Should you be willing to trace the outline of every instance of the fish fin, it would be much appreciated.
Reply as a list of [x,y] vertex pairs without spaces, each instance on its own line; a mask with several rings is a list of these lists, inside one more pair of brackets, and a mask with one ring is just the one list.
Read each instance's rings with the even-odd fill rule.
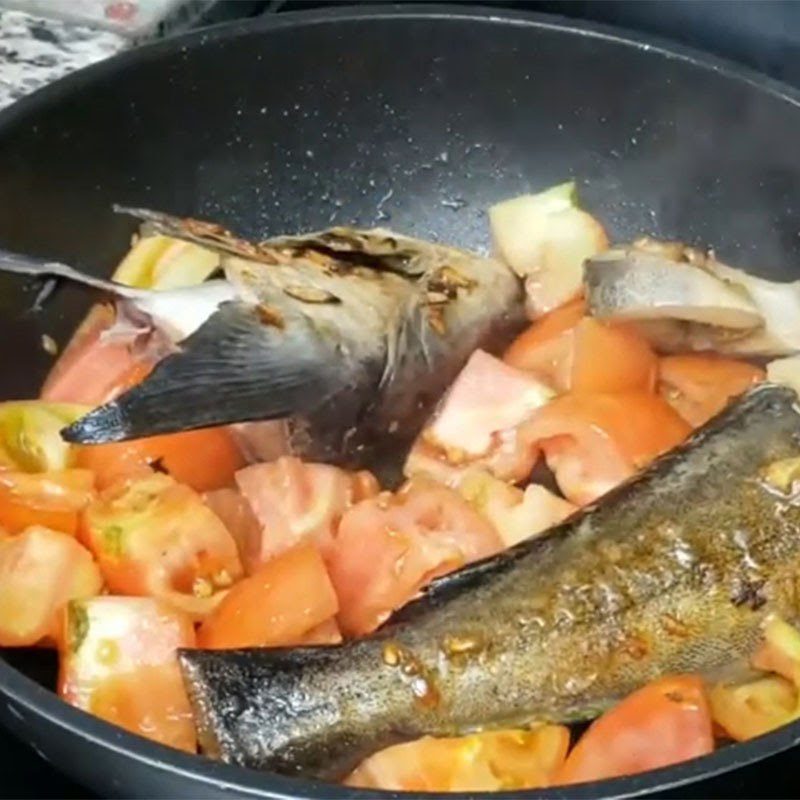
[[275,419],[306,411],[325,402],[344,387],[343,368],[334,343],[318,334],[310,320],[299,314],[281,322],[259,315],[259,309],[235,301],[222,304],[197,331],[181,343],[181,351],[162,360],[145,380],[116,399],[86,414],[61,432],[65,440],[85,444],[98,444],[245,421]]
[[143,228],[149,233],[154,233],[191,242],[213,251],[270,264],[278,263],[272,247],[240,238],[219,224],[197,219],[177,217],[163,212],[114,204],[112,209],[117,213],[129,215],[144,223]]
[[112,281],[95,277],[79,271],[65,264],[20,254],[0,249],[0,272],[12,273],[41,278],[52,277],[63,278],[117,296],[129,298],[136,298],[141,296],[142,292]]

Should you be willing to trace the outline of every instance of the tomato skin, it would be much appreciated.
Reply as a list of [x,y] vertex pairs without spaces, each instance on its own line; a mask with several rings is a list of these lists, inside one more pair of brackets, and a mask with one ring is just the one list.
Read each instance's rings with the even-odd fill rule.
[[504,356],[505,363],[535,375],[560,392],[600,393],[654,391],[658,373],[658,359],[645,338],[630,325],[606,322],[585,316],[585,302],[575,299],[537,321],[514,341]]
[[198,646],[211,649],[287,646],[302,643],[307,635],[313,632],[316,637],[329,638],[334,635],[332,629],[314,630],[332,619],[338,610],[338,601],[320,553],[314,543],[304,543],[282,553],[261,566],[254,574],[238,582],[226,595],[214,611],[205,619],[198,632]]
[[575,327],[570,382],[567,389],[578,393],[652,392],[655,388],[658,374],[658,359],[645,338],[631,326],[618,323],[609,323],[586,317]]
[[365,760],[345,781],[345,785],[376,790],[430,792],[469,792],[531,789],[549,786],[555,773],[563,763],[569,744],[569,731],[566,727],[550,725],[531,730],[504,730],[443,739],[428,737],[382,750]]
[[294,457],[282,457],[271,463],[252,465],[236,473],[236,483],[243,497],[248,501],[260,527],[255,538],[250,527],[242,532],[246,538],[244,559],[247,569],[251,573],[275,556],[303,541],[314,541],[325,557],[331,546],[336,528],[344,512],[357,501],[378,493],[378,483],[370,473],[351,473],[330,465],[304,462]]
[[59,616],[64,605],[72,599],[90,597],[100,592],[102,587],[100,571],[89,552],[69,535],[36,525],[13,537],[0,538],[0,646],[7,647],[31,646],[56,636]]
[[536,321],[513,341],[505,353],[503,359],[509,365],[535,374],[554,388],[564,387],[569,381],[568,355],[572,345],[572,332],[587,311],[584,298],[577,298],[551,311]]
[[69,469],[33,474],[11,471],[0,472],[0,525],[12,534],[18,533],[33,525],[40,525],[74,536],[78,532],[80,513],[93,498],[94,475],[87,470],[77,469]]
[[665,357],[660,360],[659,388],[662,395],[684,419],[694,427],[700,426],[724,409],[729,401],[766,377],[764,370],[746,362],[710,355],[689,354]]
[[164,599],[198,616],[204,616],[221,598],[221,593],[243,574],[235,542],[223,524],[192,489],[163,474],[152,473],[145,478],[121,482],[106,489],[84,512],[80,536],[97,558],[109,589],[114,593],[132,595],[150,595]]
[[698,676],[678,675],[660,679],[635,692],[594,722],[579,740],[554,778],[554,784],[569,784],[600,780],[643,772],[681,762],[711,753],[714,748],[711,716],[702,681]]
[[237,489],[229,488],[221,488],[204,494],[203,499],[205,503],[222,522],[236,542],[239,555],[246,572],[250,573],[248,558],[250,549],[254,547],[254,543],[260,542],[263,530],[249,503]]
[[414,480],[395,496],[387,492],[359,503],[345,513],[326,561],[340,604],[338,622],[344,635],[358,636],[371,632],[386,620],[392,612],[410,600],[432,579],[478,559],[491,555],[502,549],[502,541],[493,527],[456,492],[433,482]]
[[195,635],[189,616],[153,598],[97,597],[70,603],[63,616],[59,650],[60,656],[58,693],[67,702],[128,730],[168,745],[192,752],[196,751],[196,738],[190,705],[185,692],[177,659],[177,649],[195,647]]
[[540,448],[556,477],[559,487],[569,501],[582,505],[593,501],[646,465],[656,457],[682,442],[692,429],[670,406],[655,394],[639,392],[607,394],[565,394],[555,399],[539,410],[525,426],[520,436],[530,448]]
[[77,464],[93,471],[96,475],[98,488],[103,489],[122,479],[140,477],[149,473],[152,465],[156,464],[179,482],[187,485],[199,492],[205,492],[232,485],[236,471],[244,466],[244,460],[229,431],[224,426],[172,434],[161,435],[125,442],[77,447]]
[[141,381],[152,368],[152,364],[133,357],[129,344],[102,340],[102,334],[111,327],[115,319],[115,311],[110,305],[96,305],[90,311],[50,372],[41,390],[40,398],[47,401],[85,404],[95,406],[108,402]]

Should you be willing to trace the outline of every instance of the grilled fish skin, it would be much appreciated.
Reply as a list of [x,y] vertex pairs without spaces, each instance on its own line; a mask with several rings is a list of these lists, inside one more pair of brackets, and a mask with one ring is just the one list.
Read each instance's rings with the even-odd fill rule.
[[[117,208],[143,220],[145,230],[189,240],[220,252],[228,295],[206,291],[205,302],[213,301],[204,321],[185,338],[176,337],[178,352],[164,358],[144,381],[115,400],[91,412],[63,431],[64,438],[75,443],[98,444],[210,426],[252,421],[288,419],[289,450],[299,456],[353,468],[372,468],[391,484],[399,473],[398,454],[411,442],[435,404],[476,347],[499,353],[525,325],[522,282],[506,265],[459,249],[402,236],[384,229],[362,230],[335,228],[303,236],[281,236],[258,243],[246,241],[211,223],[180,219],[148,210]],[[130,290],[107,281],[88,279],[89,284],[138,304],[167,293]],[[45,264],[21,269],[7,262],[6,269],[82,280],[82,275],[60,265]],[[183,290],[182,300],[208,285]]]
[[205,752],[229,762],[291,775],[340,778],[366,756],[391,744],[425,735],[456,735],[482,728],[524,725],[536,721],[565,722],[589,719],[651,679],[677,670],[711,674],[751,652],[758,642],[763,618],[772,611],[791,621],[800,615],[800,506],[795,498],[782,494],[762,477],[771,464],[800,456],[800,411],[794,391],[767,383],[750,391],[697,433],[686,445],[658,459],[649,469],[542,537],[439,580],[371,637],[340,646],[289,650],[181,651],[180,658]]

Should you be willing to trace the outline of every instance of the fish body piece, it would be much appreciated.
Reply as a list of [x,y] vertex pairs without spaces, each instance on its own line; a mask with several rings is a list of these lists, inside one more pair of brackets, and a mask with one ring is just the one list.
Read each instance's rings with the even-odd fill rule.
[[425,735],[450,736],[480,729],[515,727],[536,721],[565,722],[589,719],[653,678],[672,672],[712,673],[753,650],[766,614],[773,612],[794,621],[800,612],[800,507],[763,478],[772,465],[800,457],[800,416],[794,391],[767,384],[752,390],[697,433],[685,446],[663,457],[646,471],[546,535],[434,582],[422,598],[403,609],[375,635],[340,646],[291,650],[182,651],[180,657],[205,751],[227,761],[280,773],[330,778],[341,777],[374,750]]
[[665,242],[644,237],[628,245],[622,245],[588,258],[584,265],[584,286],[589,314],[600,318],[633,321],[657,349],[664,352],[709,351],[721,354],[771,358],[796,354],[800,347],[800,282],[772,282],[718,261],[713,251],[705,251],[677,242]]
[[430,411],[476,347],[499,353],[525,325],[522,281],[503,263],[465,251],[399,235],[385,229],[361,230],[334,228],[305,236],[277,237],[258,244],[240,239],[214,224],[176,218],[142,209],[120,209],[144,219],[144,230],[188,240],[219,252],[225,279],[171,292],[149,292],[83,276],[67,267],[50,264],[32,266],[10,259],[8,270],[37,274],[53,274],[86,283],[145,310],[168,331],[177,351],[162,359],[142,383],[77,421],[63,432],[67,440],[88,445],[224,424],[283,419],[288,452],[313,460],[374,469],[384,477],[399,472],[398,455],[413,439]]

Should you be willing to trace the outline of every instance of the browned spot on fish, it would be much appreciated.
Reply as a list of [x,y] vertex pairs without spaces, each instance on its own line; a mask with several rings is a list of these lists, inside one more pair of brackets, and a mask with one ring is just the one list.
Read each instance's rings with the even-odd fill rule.
[[428,291],[426,295],[426,301],[428,305],[440,305],[448,302],[450,298],[446,293],[440,292]]
[[440,693],[430,677],[418,676],[411,683],[411,689],[415,699],[418,704],[426,708],[434,708],[439,705],[441,698]]
[[444,335],[446,332],[446,326],[443,314],[443,310],[444,306],[440,305],[435,305],[433,306],[428,306],[428,320],[431,327],[434,331],[440,335]]
[[448,656],[461,656],[479,653],[485,648],[485,643],[482,637],[475,635],[466,635],[462,636],[452,635],[446,635],[442,643],[441,650]]
[[284,319],[279,311],[266,305],[262,304],[256,307],[256,312],[260,320],[263,324],[272,326],[283,330],[285,324]]
[[382,661],[388,666],[394,667],[399,665],[401,660],[401,650],[395,642],[388,642],[383,645],[382,652]]
[[662,614],[660,619],[662,626],[667,633],[674,636],[685,638],[690,634],[690,629],[682,620],[670,614],[666,613],[667,614]]
[[635,660],[641,660],[649,653],[649,647],[645,639],[637,635],[632,635],[624,641],[621,648],[621,652],[626,655]]
[[335,259],[327,254],[311,248],[308,248],[301,251],[301,255],[306,259],[316,264],[326,270],[326,271],[336,267],[337,263]]
[[340,299],[329,291],[315,287],[296,285],[292,285],[284,288],[284,294],[305,303],[317,304],[341,303]]
[[676,703],[681,703],[685,702],[685,698],[680,692],[676,691],[672,691],[665,693],[665,697],[669,700]]
[[230,231],[219,224],[191,218],[185,218],[178,223],[184,233],[199,239],[204,239],[221,246],[229,252],[262,262],[275,263],[274,253],[271,248],[243,239],[239,238]]
[[764,580],[755,580],[741,579],[732,593],[731,598],[732,603],[737,607],[744,605],[755,611],[762,607],[768,600],[762,592],[765,582]]
[[447,266],[443,266],[433,273],[428,281],[428,287],[429,291],[444,293],[448,298],[452,299],[456,297],[458,289],[470,290],[476,286],[476,281],[466,277],[452,267]]

